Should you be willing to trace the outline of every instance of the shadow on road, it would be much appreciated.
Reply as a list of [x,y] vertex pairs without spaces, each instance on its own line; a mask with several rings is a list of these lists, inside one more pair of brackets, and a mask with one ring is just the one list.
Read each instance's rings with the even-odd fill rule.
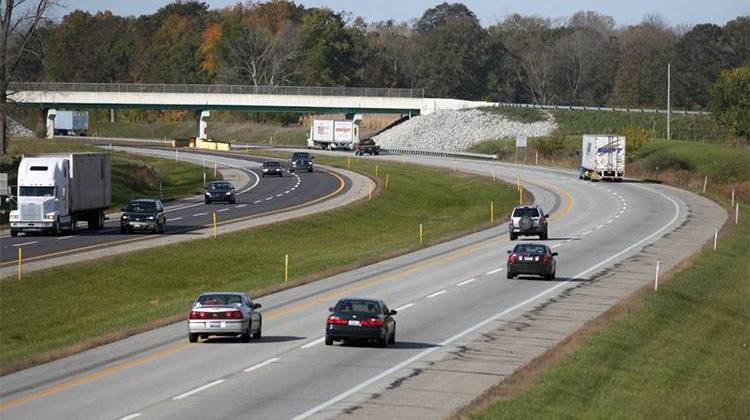
[[[255,343],[274,343],[294,341],[304,340],[307,337],[289,336],[265,336],[259,339],[251,339],[250,344]],[[248,344],[242,342],[240,336],[210,336],[210,337],[202,341],[202,343],[209,344],[220,344],[231,343]]]

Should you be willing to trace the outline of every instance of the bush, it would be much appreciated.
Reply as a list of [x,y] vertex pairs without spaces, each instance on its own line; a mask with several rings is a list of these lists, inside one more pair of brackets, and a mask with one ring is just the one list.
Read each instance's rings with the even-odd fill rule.
[[549,136],[545,138],[540,138],[536,140],[536,149],[542,157],[549,159],[559,155],[565,147],[567,135],[567,131],[563,129],[558,128]]
[[632,162],[636,157],[641,148],[650,141],[650,136],[648,131],[642,127],[636,126],[628,126],[621,133],[626,137],[626,158],[628,162]]

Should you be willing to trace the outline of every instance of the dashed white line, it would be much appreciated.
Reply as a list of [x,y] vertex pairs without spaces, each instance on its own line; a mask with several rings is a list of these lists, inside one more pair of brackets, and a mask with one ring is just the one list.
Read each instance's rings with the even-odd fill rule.
[[252,203],[257,204],[258,204],[262,202],[261,200],[256,200]]
[[264,200],[268,201],[273,199],[275,197],[268,197]]
[[276,357],[277,358],[272,358],[265,361],[261,363],[255,365],[245,369],[244,368],[244,372],[250,372],[254,370],[258,369],[272,363],[276,362],[277,361],[281,359]]
[[70,236],[66,236],[55,238],[58,240],[62,240],[72,238],[75,236],[73,235],[68,235]]
[[220,379],[205,385],[199,387],[185,393],[179,395],[173,398],[173,400],[180,400],[209,388],[220,384],[224,382],[226,380],[222,379]]
[[499,268],[486,272],[485,275],[491,275],[496,273],[504,269],[502,268],[504,267],[499,267]]
[[562,243],[559,243],[552,245],[551,248],[556,248],[562,245]]
[[285,194],[289,194],[290,192],[290,190],[286,190],[285,193]]
[[299,347],[302,349],[306,349],[314,346],[321,343],[324,339],[326,337],[321,337],[319,338]]
[[604,224],[600,224],[602,225],[598,225],[595,229],[598,229],[596,230],[603,228],[604,226]]
[[620,214],[617,214],[615,217],[615,219],[619,218],[620,216]]
[[30,241],[32,242],[27,242],[18,244],[14,244],[11,246],[16,247],[20,247],[35,244],[39,242],[37,241]]
[[277,197],[282,197],[283,195],[283,193],[280,193],[275,196]]
[[173,221],[181,220],[183,218],[181,217],[177,217],[173,218],[167,219],[168,222]]
[[205,215],[207,215],[207,212],[203,212],[201,213],[193,214],[193,217],[197,217]]
[[606,224],[610,224],[614,222],[613,221],[615,220],[611,219],[607,221]]
[[141,413],[135,413],[121,418],[117,420],[131,420],[133,419],[141,416]]
[[405,309],[409,308],[416,305],[413,303],[409,303],[407,304],[402,306],[395,309],[397,311],[401,311]]
[[242,208],[247,206],[247,204],[242,204],[235,206],[235,208]]
[[227,208],[223,208],[225,209],[221,209],[216,212],[220,212],[218,213],[223,212],[230,210]]
[[471,278],[471,279],[466,280],[459,283],[456,286],[460,287],[467,284],[474,282],[476,280],[475,278]]
[[584,232],[580,235],[582,236],[590,234],[592,231],[593,230],[589,230]]
[[426,296],[428,298],[432,298],[443,294],[447,292],[446,290],[443,290],[436,292]]

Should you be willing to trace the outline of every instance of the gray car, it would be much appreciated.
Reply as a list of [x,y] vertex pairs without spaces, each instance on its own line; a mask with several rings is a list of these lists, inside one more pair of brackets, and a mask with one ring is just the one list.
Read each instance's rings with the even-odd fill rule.
[[262,315],[258,310],[262,306],[258,303],[254,303],[245,293],[237,292],[213,292],[200,295],[193,303],[188,321],[188,338],[191,343],[197,342],[199,338],[208,338],[208,336],[239,336],[243,342],[249,342],[251,338],[260,338],[262,334]]
[[511,241],[517,239],[518,236],[538,236],[542,240],[546,240],[548,236],[548,225],[547,221],[548,215],[545,215],[540,205],[534,205],[532,206],[517,206],[513,209],[509,221],[509,236]]
[[313,161],[314,157],[310,153],[304,152],[294,152],[290,158],[289,165],[289,172],[302,171],[313,172]]
[[121,209],[122,213],[120,220],[120,232],[124,234],[139,230],[149,230],[155,233],[164,233],[166,229],[166,219],[165,210],[160,200],[156,199],[139,199],[130,201],[126,207]]

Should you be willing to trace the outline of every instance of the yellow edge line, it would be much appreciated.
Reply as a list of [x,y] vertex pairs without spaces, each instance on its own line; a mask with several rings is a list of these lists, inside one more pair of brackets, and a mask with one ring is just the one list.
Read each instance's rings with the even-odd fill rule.
[[[291,306],[287,308],[268,312],[265,320],[272,320],[307,308],[343,295],[374,286],[404,275],[415,272],[442,262],[449,261],[483,248],[499,240],[497,238],[488,239],[467,247],[459,249],[448,254],[431,258],[425,262],[391,273],[378,276],[354,285],[342,288]],[[0,410],[31,401],[59,392],[104,376],[116,373],[130,367],[136,366],[180,351],[189,348],[191,344],[180,344],[157,352],[94,372],[64,383],[59,384],[0,404]],[[564,209],[552,219],[557,220],[562,217],[570,210],[572,200],[569,193],[551,185],[544,184],[548,187],[564,194],[566,203]]]

